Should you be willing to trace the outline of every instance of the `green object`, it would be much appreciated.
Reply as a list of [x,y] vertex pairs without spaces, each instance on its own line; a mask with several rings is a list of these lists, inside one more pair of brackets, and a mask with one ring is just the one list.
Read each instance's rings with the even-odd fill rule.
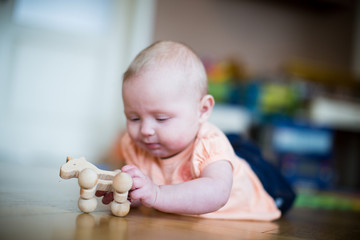
[[306,193],[299,193],[295,203],[295,207],[301,207],[319,209],[331,209],[351,211],[360,211],[360,198],[344,196],[336,194],[328,193],[316,193],[312,194]]
[[215,82],[209,82],[208,87],[209,91],[209,95],[210,94],[214,97],[215,101],[220,102],[225,102],[227,101],[230,94],[230,87],[228,83],[226,82],[219,83]]

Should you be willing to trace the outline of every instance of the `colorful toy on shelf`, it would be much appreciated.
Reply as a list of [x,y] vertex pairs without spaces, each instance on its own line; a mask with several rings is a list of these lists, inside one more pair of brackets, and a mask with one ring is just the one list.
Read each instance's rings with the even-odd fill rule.
[[262,113],[267,116],[271,115],[290,116],[296,111],[299,106],[300,102],[299,94],[296,86],[292,86],[292,85],[288,83],[283,83],[270,82],[266,83],[262,83],[261,94],[259,101],[260,108]]
[[234,95],[240,83],[246,76],[245,67],[241,64],[240,64],[234,60],[220,61],[213,61],[210,59],[205,59],[203,60],[209,81],[208,86],[209,84],[209,91],[214,97],[216,101],[221,102],[226,102],[231,101],[231,95]]
[[132,179],[129,174],[122,172],[100,170],[94,165],[90,163],[83,157],[75,159],[71,157],[67,157],[67,162],[60,168],[60,177],[64,179],[77,178],[80,188],[80,197],[78,202],[78,206],[80,210],[86,213],[89,213],[95,210],[97,205],[97,201],[95,197],[95,192],[99,190],[102,191],[112,191],[114,195],[114,200],[111,204],[111,212],[116,216],[126,216],[130,209],[130,202],[127,200],[128,196],[128,192],[132,186]]

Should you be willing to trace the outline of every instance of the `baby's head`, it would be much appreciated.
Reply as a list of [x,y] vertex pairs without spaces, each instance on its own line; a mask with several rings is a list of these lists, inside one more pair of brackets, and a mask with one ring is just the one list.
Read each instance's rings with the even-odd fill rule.
[[179,43],[167,41],[162,41],[155,43],[142,51],[133,61],[124,75],[123,84],[123,93],[124,109],[127,120],[127,127],[129,135],[137,145],[153,155],[162,158],[167,158],[175,155],[181,152],[189,146],[194,140],[201,124],[206,121],[210,114],[214,103],[213,97],[207,94],[207,79],[205,70],[201,61],[195,53],[188,47]]
[[170,71],[175,71],[182,74],[183,78],[179,79],[183,88],[177,90],[182,91],[183,89],[187,93],[191,92],[199,97],[199,99],[207,94],[208,88],[207,75],[203,64],[197,55],[187,46],[178,42],[166,41],[159,41],[151,45],[140,52],[132,62],[124,74],[123,81],[125,82],[134,75],[143,74],[149,71],[159,71],[166,69]]

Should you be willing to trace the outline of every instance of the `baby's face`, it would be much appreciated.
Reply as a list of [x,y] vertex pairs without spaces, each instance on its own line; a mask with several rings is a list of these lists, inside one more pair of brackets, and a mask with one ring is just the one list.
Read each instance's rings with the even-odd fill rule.
[[195,96],[194,91],[189,91],[189,88],[183,84],[184,73],[176,70],[163,69],[158,71],[147,71],[141,74],[130,77],[123,85],[123,93],[124,109],[127,120],[127,129],[130,136],[136,145],[157,157],[166,158],[176,155],[182,151],[194,141],[200,124],[200,96]]

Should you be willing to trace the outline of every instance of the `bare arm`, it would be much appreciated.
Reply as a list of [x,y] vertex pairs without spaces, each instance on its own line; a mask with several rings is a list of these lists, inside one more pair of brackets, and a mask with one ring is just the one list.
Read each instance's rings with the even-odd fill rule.
[[122,171],[129,173],[133,178],[134,183],[130,196],[133,200],[137,201],[140,200],[145,206],[152,207],[161,211],[165,212],[196,215],[197,214],[203,214],[215,211],[225,205],[229,198],[232,185],[232,168],[229,162],[224,160],[215,162],[206,167],[199,178],[179,184],[171,185],[156,185],[135,166],[129,165],[123,167]]

